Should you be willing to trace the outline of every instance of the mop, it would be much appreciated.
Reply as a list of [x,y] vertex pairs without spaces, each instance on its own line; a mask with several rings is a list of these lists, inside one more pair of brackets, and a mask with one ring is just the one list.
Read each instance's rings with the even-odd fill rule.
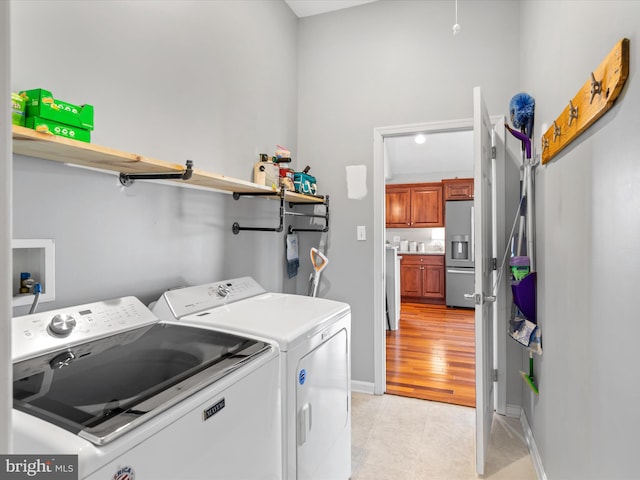
[[320,251],[313,246],[310,251],[310,255],[313,268],[314,269],[311,275],[310,292],[309,292],[312,297],[316,297],[318,287],[321,273],[326,267],[329,261],[327,257]]
[[[515,130],[504,124],[511,134],[522,142],[523,181],[520,211],[520,225],[516,248],[518,257],[522,254],[523,241],[526,237],[526,252],[529,258],[531,271],[535,271],[534,254],[533,209],[533,192],[531,142],[533,131],[535,108],[535,100],[526,93],[519,93],[510,100],[510,116]],[[527,332],[526,339],[522,338],[518,341],[529,346],[529,373],[520,371],[520,375],[534,393],[539,393],[534,374],[533,350],[537,349],[541,354],[540,341],[540,331],[537,325],[533,328],[528,324],[533,324],[527,318],[525,323]],[[535,313],[535,299],[532,306]],[[530,342],[535,345],[530,346]]]
[[312,247],[310,251],[310,254],[313,270],[310,275],[307,292],[308,296],[316,297],[317,291],[319,285],[321,273],[328,264],[328,259],[324,253],[326,249],[328,235],[327,232],[322,232],[318,248]]

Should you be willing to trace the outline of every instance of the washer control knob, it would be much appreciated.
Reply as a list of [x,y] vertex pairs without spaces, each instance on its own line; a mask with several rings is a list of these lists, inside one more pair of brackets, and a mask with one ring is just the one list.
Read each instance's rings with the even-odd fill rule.
[[230,295],[231,291],[231,289],[225,285],[224,284],[220,284],[217,289],[217,294],[221,297],[225,298]]
[[56,314],[51,320],[48,326],[48,331],[52,336],[57,337],[66,337],[71,334],[76,325],[76,321],[74,317],[70,315],[66,314]]
[[231,293],[231,289],[224,284],[222,282],[218,287],[218,295],[219,295],[223,298],[227,298]]

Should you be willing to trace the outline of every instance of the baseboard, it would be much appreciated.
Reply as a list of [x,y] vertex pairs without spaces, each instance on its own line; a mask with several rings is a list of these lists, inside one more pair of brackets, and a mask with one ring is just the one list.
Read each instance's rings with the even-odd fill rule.
[[532,462],[537,475],[538,480],[547,480],[547,478],[543,468],[542,461],[537,448],[533,434],[523,409],[520,409],[520,421],[529,450]]
[[354,392],[372,394],[374,394],[374,383],[370,382],[365,382],[352,380],[351,385],[351,390]]
[[506,409],[506,416],[514,418],[520,418],[522,413],[522,409],[519,405],[507,404]]

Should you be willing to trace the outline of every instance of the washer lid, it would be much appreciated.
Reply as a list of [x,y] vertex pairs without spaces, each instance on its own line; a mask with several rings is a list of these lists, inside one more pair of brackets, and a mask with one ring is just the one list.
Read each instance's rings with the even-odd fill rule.
[[14,408],[36,416],[72,432],[98,445],[107,443],[140,424],[145,422],[201,389],[273,349],[266,343],[214,330],[166,323],[157,323],[14,363]]
[[350,313],[350,307],[346,303],[325,299],[292,294],[266,293],[220,307],[208,310],[181,318],[187,322],[197,323],[218,328],[222,328],[242,334],[260,336],[278,342],[281,351],[287,351],[298,341],[324,328]]

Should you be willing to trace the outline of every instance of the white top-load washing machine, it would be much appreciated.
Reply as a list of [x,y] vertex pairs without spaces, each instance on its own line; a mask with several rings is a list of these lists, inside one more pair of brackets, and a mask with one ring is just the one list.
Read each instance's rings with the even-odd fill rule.
[[350,307],[345,303],[319,298],[267,292],[250,276],[168,291],[151,307],[158,317],[206,325],[243,335],[250,335],[277,342],[280,349],[282,382],[283,460],[284,479],[345,480],[351,476],[350,322],[351,318]]
[[69,454],[78,456],[78,478],[85,480],[127,479],[132,480],[251,480],[255,479],[274,480],[282,478],[281,453],[281,411],[278,385],[280,372],[277,344],[189,323],[161,322],[134,296],[13,318],[13,444],[15,453],[51,456]]

